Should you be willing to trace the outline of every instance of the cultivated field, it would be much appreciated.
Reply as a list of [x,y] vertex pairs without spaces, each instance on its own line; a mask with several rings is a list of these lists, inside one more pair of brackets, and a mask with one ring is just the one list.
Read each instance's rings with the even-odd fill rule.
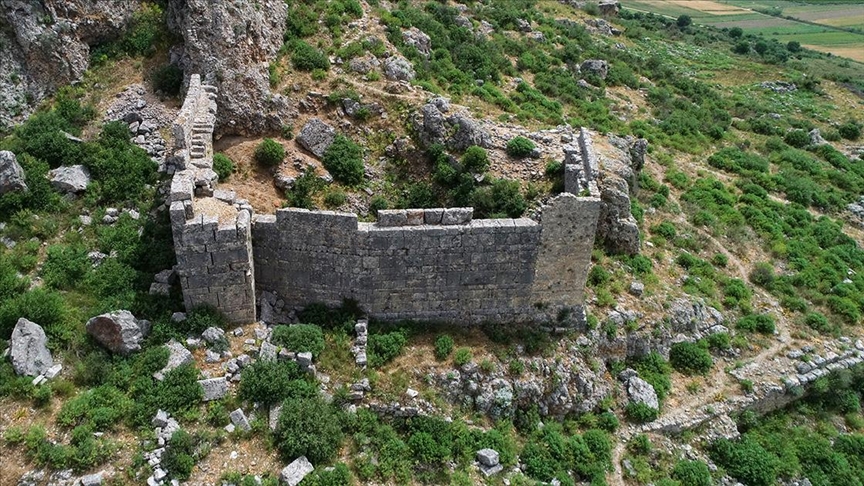
[[[814,0],[795,2],[784,0],[622,0],[623,7],[674,17],[689,15],[695,23],[709,25],[720,28],[740,27],[749,33],[762,34],[782,42],[796,41],[808,48],[864,62],[864,2],[838,2],[830,3]],[[783,17],[765,14],[772,10]]]

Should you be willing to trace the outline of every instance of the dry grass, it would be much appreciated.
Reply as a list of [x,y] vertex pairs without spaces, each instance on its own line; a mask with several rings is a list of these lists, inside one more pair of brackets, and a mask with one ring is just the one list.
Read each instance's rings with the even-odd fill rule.
[[714,15],[751,14],[752,10],[747,9],[732,5],[725,4],[710,0],[665,0],[669,3],[678,6],[692,9]]
[[193,206],[195,214],[202,214],[213,217],[219,217],[219,225],[226,225],[235,222],[238,212],[234,206],[223,201],[210,197],[204,198],[196,198],[193,202]]

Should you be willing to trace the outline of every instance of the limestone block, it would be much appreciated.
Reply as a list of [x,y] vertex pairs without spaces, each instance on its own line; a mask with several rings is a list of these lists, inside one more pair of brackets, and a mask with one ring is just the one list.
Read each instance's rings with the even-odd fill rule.
[[469,223],[473,216],[473,208],[448,208],[444,210],[442,218],[442,224],[447,225],[457,225]]

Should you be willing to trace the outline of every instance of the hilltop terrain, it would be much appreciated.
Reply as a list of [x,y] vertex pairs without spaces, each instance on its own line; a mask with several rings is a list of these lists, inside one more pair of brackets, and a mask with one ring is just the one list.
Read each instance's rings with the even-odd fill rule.
[[[516,0],[496,1],[278,0],[18,2],[1,0],[0,10],[0,365],[0,485],[143,484],[355,484],[864,485],[864,336],[860,327],[864,310],[864,63],[817,50],[816,42],[741,24],[707,21],[671,1],[647,14],[647,1]],[[356,213],[361,222],[380,222],[395,210],[472,207],[474,218],[539,220],[565,187],[566,168],[587,136],[597,153],[600,214],[585,294],[584,316],[561,312],[547,322],[377,322],[349,299],[339,307],[294,306],[272,291],[257,294],[257,320],[232,324],[212,306],[187,309],[178,279],[171,206],[177,192],[171,176],[185,168],[173,149],[188,134],[188,161],[208,159],[188,211],[240,225],[244,214],[271,215],[285,207]],[[759,1],[759,10],[775,8],[814,24],[833,17],[800,17],[811,2]],[[200,97],[203,116],[178,136],[189,91]],[[735,2],[699,2],[701,11],[744,9]],[[232,292],[226,283],[207,282],[222,299]],[[828,22],[853,36],[858,24]]]

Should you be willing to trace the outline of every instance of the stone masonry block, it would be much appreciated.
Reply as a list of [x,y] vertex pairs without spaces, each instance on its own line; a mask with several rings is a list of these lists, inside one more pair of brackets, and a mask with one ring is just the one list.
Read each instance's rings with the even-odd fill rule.
[[379,227],[395,227],[407,225],[407,215],[405,210],[379,210],[377,218]]
[[430,209],[424,209],[424,220],[425,224],[430,225],[436,225],[441,224],[442,219],[444,212],[444,208],[434,208]]
[[421,209],[409,209],[405,211],[406,215],[406,224],[410,226],[424,225],[425,210]]
[[446,208],[442,217],[442,224],[447,225],[457,225],[469,223],[473,216],[473,208]]

